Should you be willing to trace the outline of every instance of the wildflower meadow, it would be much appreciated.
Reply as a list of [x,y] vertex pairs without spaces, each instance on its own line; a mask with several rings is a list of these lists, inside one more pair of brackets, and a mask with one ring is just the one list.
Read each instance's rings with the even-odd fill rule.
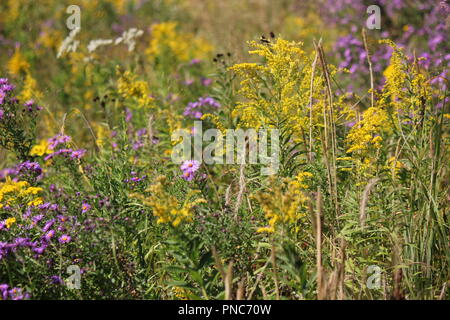
[[208,300],[446,300],[450,298],[450,111],[448,90],[450,57],[448,34],[450,2],[435,0],[412,1],[404,0],[238,0],[216,1],[192,0],[0,0],[0,300],[89,300],[93,299]]

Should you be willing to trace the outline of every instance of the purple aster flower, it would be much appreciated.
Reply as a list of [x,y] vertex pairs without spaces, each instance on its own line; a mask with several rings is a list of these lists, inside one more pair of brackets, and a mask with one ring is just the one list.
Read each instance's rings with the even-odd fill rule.
[[190,61],[190,65],[196,65],[202,62],[201,61],[201,60],[197,58],[195,58]]
[[14,244],[21,247],[25,247],[31,245],[30,239],[28,238],[21,237],[17,237],[14,241]]
[[24,297],[22,293],[23,290],[20,288],[15,287],[8,291],[9,296],[13,299],[11,300],[22,300]]
[[192,172],[185,171],[187,172],[183,172],[183,174],[181,176],[184,180],[189,181],[193,180],[194,176],[194,173]]
[[59,237],[58,241],[62,244],[67,243],[71,241],[71,237],[69,235],[65,234],[63,235],[60,237]]
[[44,158],[45,161],[49,160],[55,157],[55,156],[62,155],[72,154],[73,152],[73,150],[71,149],[61,149],[48,155]]
[[32,218],[32,223],[33,221],[35,225],[36,224],[42,220],[44,216],[43,214],[38,214],[40,215],[37,215]]
[[186,107],[183,113],[183,115],[188,116],[190,116],[198,119],[202,117],[204,111],[209,110],[212,108],[219,108],[221,104],[211,97],[201,97],[195,102],[190,102]]
[[41,175],[42,173],[42,169],[39,164],[38,162],[31,162],[27,160],[27,161],[24,162],[18,165],[17,170],[17,174],[27,174],[31,173],[37,176]]
[[55,223],[55,219],[52,219],[47,222],[46,223],[42,229],[43,232],[47,232],[53,225]]
[[15,85],[10,84],[7,84],[0,86],[0,90],[6,93],[6,92],[10,92],[14,90],[15,89]]
[[195,160],[185,160],[180,167],[180,169],[184,172],[189,172],[193,173],[199,169],[200,168],[200,164],[199,161]]
[[83,157],[87,151],[84,149],[78,149],[80,150],[76,150],[71,153],[70,157],[73,159],[81,159],[81,157]]
[[126,116],[125,118],[126,122],[130,122],[132,119],[133,115],[131,110],[127,108],[125,110]]
[[48,231],[45,235],[44,238],[48,243],[51,239],[52,239],[55,234],[55,231],[53,230]]
[[63,279],[61,277],[57,275],[54,275],[50,277],[51,283],[54,284],[63,285],[64,283]]
[[203,77],[202,79],[201,77],[201,84],[206,87],[211,85],[213,81],[212,79]]
[[49,147],[50,149],[54,149],[60,144],[62,144],[70,142],[71,138],[70,136],[65,135],[61,134],[58,134],[53,137],[49,139],[48,138]]
[[185,160],[180,167],[181,170],[183,171],[182,178],[187,181],[191,181],[194,177],[195,172],[200,168],[200,163],[196,160]]
[[48,246],[44,243],[39,247],[35,247],[32,249],[34,253],[35,252],[38,255],[42,255],[45,251],[47,247]]
[[0,284],[0,294],[1,300],[6,300],[8,297],[8,291],[9,285],[5,284]]
[[140,140],[136,140],[133,144],[132,148],[134,149],[132,150],[137,150],[143,147],[144,147],[144,143]]
[[137,132],[137,136],[140,137],[141,137],[147,134],[147,131],[144,127],[143,129],[139,129]]
[[86,213],[87,212],[91,209],[91,204],[90,206],[87,202],[83,202],[82,205],[82,213]]

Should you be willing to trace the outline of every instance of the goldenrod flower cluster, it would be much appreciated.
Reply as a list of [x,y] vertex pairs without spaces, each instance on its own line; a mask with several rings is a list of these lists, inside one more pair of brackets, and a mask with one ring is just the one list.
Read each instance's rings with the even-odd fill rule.
[[12,225],[16,223],[17,219],[16,221],[16,218],[12,217],[9,218],[5,220],[5,225],[7,229],[10,229]]
[[122,73],[117,69],[117,73],[119,77],[118,82],[118,91],[121,96],[125,99],[131,99],[137,103],[137,108],[149,108],[154,106],[153,103],[154,100],[151,95],[149,87],[147,82],[141,80],[137,80],[137,76],[130,71],[126,71]]
[[271,185],[275,185],[271,189],[257,193],[254,197],[261,207],[268,222],[268,226],[258,228],[256,232],[261,232],[274,233],[279,226],[295,226],[306,214],[306,203],[308,199],[306,195],[301,191],[308,188],[306,181],[308,178],[312,177],[312,174],[308,172],[300,172],[295,179],[287,178],[278,184],[274,177]]
[[383,109],[378,107],[369,107],[363,114],[363,119],[354,126],[346,137],[347,141],[350,146],[347,151],[348,153],[355,152],[359,152],[359,154],[365,156],[372,148],[379,149],[381,146],[382,139],[380,135],[382,132],[389,129],[387,112]]
[[9,72],[13,75],[18,75],[22,72],[26,72],[29,70],[30,66],[23,55],[21,53],[19,48],[16,48],[15,52],[8,62],[8,68]]
[[44,190],[38,187],[34,187],[30,186],[28,182],[24,181],[12,181],[8,176],[4,183],[0,183],[0,208],[2,208],[6,205],[11,205],[15,203],[23,203],[25,198],[28,202],[28,206],[36,206],[43,203],[43,198],[36,196]]
[[[302,43],[288,41],[278,38],[272,43],[262,44],[252,41],[248,44],[255,50],[249,51],[250,54],[255,54],[264,58],[264,63],[244,63],[233,65],[230,69],[242,77],[239,93],[246,99],[238,104],[233,112],[233,116],[240,117],[240,126],[247,127],[267,127],[283,121],[287,121],[287,125],[297,137],[301,136],[301,131],[305,129],[309,123],[309,117],[310,85],[312,73],[312,59],[302,50]],[[322,79],[316,75],[313,86],[321,87]],[[319,100],[318,90],[315,91],[314,98]]]
[[40,99],[44,96],[43,95],[38,89],[37,82],[32,76],[29,72],[27,72],[24,83],[24,85],[19,97],[21,100],[25,102],[30,100],[31,99]]
[[389,107],[395,113],[405,114],[413,117],[417,115],[419,110],[424,108],[425,104],[432,96],[431,87],[424,74],[420,72],[416,60],[413,64],[409,64],[403,50],[395,45],[391,40],[383,40],[382,43],[386,43],[392,47],[393,51],[389,65],[384,72],[386,83],[382,92],[381,101],[384,105]]
[[168,187],[171,185],[166,176],[159,176],[156,180],[146,191],[150,193],[150,197],[146,198],[142,195],[138,194],[131,195],[142,200],[144,204],[148,205],[153,210],[153,215],[157,217],[157,224],[166,223],[170,223],[173,227],[177,227],[181,223],[191,221],[193,216],[194,207],[199,204],[207,202],[201,198],[191,200],[192,196],[200,191],[194,190],[188,195],[183,203],[179,202],[178,198],[169,192]]
[[[431,99],[432,95],[431,88],[424,74],[420,73],[419,69],[415,63],[411,65],[408,61],[401,48],[398,48],[391,40],[382,40],[381,42],[387,44],[393,48],[393,52],[390,60],[390,64],[384,72],[386,82],[375,105],[364,111],[362,115],[362,120],[355,124],[345,139],[348,145],[347,153],[352,153],[354,162],[361,173],[370,175],[377,158],[375,154],[381,148],[383,139],[382,136],[386,136],[405,122],[412,123],[414,119],[428,107],[427,101]],[[398,161],[394,167],[399,165]],[[395,168],[395,173],[399,168]]]

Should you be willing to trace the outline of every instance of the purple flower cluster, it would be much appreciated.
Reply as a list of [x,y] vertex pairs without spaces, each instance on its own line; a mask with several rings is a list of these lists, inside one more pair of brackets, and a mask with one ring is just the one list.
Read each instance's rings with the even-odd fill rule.
[[43,171],[39,163],[37,162],[32,162],[27,160],[13,168],[7,168],[0,170],[0,180],[4,179],[7,177],[5,176],[14,177],[15,180],[19,179],[23,177],[38,178],[38,179],[42,176]]
[[[57,150],[50,154],[45,157],[44,160],[49,160],[57,156],[62,155],[71,159],[80,159],[84,156],[87,151],[83,149],[74,150],[70,148],[60,148],[62,149]],[[66,135],[60,134],[58,134],[53,137],[49,139],[48,138],[49,147],[50,149],[55,150],[58,146],[67,144],[71,141],[71,137]]]
[[[14,85],[9,83],[9,80],[6,78],[0,78],[0,105],[1,105],[5,104],[6,100],[11,92],[15,89]],[[23,111],[34,112],[35,112],[39,111],[43,109],[42,107],[37,105],[34,100],[31,99],[24,103],[23,106],[24,107]],[[0,120],[4,118],[5,117],[6,111],[2,108],[0,108]],[[9,101],[14,103],[18,103],[18,100],[14,97],[9,97]]]
[[0,300],[20,300],[29,299],[30,297],[29,293],[23,292],[23,289],[15,287],[11,288],[10,288],[8,284],[0,284]]
[[[137,150],[145,146],[145,139],[148,138],[148,133],[147,129],[144,128],[137,130],[136,135],[137,137],[132,146],[133,150]],[[159,139],[155,137],[152,137],[152,144],[157,144],[159,141]]]
[[17,166],[17,174],[20,175],[27,175],[31,174],[37,176],[41,175],[42,173],[42,169],[38,162],[33,162],[26,160],[28,161],[26,161],[22,163]]
[[135,187],[141,182],[143,181],[148,177],[145,175],[141,177],[138,177],[137,173],[133,171],[130,173],[132,177],[130,178],[125,179],[124,182],[130,184],[132,189],[133,188]]
[[203,115],[205,111],[212,108],[216,108],[216,109],[220,108],[221,104],[211,97],[201,97],[195,102],[189,102],[185,109],[183,115],[188,116],[190,116],[197,119],[200,119]]
[[63,148],[65,149],[61,149],[50,154],[45,157],[44,160],[49,160],[57,156],[62,155],[71,159],[80,159],[84,156],[87,151],[84,149],[75,150],[68,148]]
[[[407,53],[412,55],[415,50],[417,58],[422,57],[420,64],[427,70],[437,67],[450,65],[449,47],[447,22],[450,11],[449,1],[429,0],[421,1],[414,5],[410,5],[404,0],[379,0],[376,4],[382,7],[382,32],[375,30],[370,32],[370,37],[390,38],[400,46],[405,48]],[[365,27],[361,22],[361,17],[367,17],[367,2],[362,0],[327,0],[326,5],[321,6],[322,10],[321,15],[328,24],[343,27],[347,27],[349,34],[337,39],[334,48],[335,52],[341,61],[340,67],[349,69],[353,78],[366,77],[368,70],[366,53],[361,38],[361,27]],[[381,73],[389,62],[392,49],[386,46],[371,46],[371,56],[374,72]],[[420,19],[407,19],[413,16],[424,16]]]
[[66,135],[60,134],[58,134],[53,137],[49,139],[48,138],[49,148],[51,149],[55,149],[59,144],[63,144],[67,143],[71,141],[71,137]]
[[[17,236],[13,238],[8,242],[0,241],[0,261],[11,253],[15,253],[22,248],[27,248],[33,253],[35,258],[39,258],[39,256],[43,255],[54,239],[57,239],[60,244],[65,244],[71,241],[72,237],[69,235],[69,231],[73,233],[78,225],[76,217],[69,217],[63,214],[68,209],[57,204],[51,203],[45,203],[35,207],[28,207],[22,215],[21,220],[18,226],[21,236]],[[5,228],[5,224],[3,221],[0,225],[0,231],[9,233],[13,231]]]
[[7,168],[0,170],[0,180],[2,180],[6,178],[8,176],[13,176],[17,175],[17,169],[15,168]]
[[[9,83],[8,79],[6,78],[0,78],[0,106],[4,104],[10,92],[12,92],[15,88],[15,86]],[[1,121],[4,117],[6,112],[5,111],[3,108],[0,108],[0,119]]]
[[200,163],[196,160],[188,160],[184,161],[180,167],[180,168],[183,172],[183,174],[181,176],[184,180],[189,181],[193,180],[195,173],[200,167]]
[[34,101],[35,100],[28,100],[28,101],[24,103],[25,110],[27,110],[29,112],[39,111],[43,109],[42,107],[37,105]]
[[16,87],[8,82],[10,81],[6,78],[0,78],[0,105],[3,104],[9,92],[12,92],[15,88]]

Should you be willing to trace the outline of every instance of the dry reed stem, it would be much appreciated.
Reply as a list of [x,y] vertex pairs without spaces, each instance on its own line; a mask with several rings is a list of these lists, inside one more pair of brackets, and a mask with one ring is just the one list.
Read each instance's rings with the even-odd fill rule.
[[[313,145],[312,136],[312,127],[313,107],[313,92],[315,71],[318,58],[318,52],[316,51],[314,60],[312,64],[311,78],[310,85],[310,104],[309,102],[310,109],[309,116],[310,120],[309,127],[309,161],[312,162],[312,143]],[[319,46],[322,40],[322,39],[319,40]]]
[[374,81],[372,65],[369,51],[367,41],[366,31],[363,27],[362,33],[364,45],[366,53],[367,60],[369,67],[370,78],[371,92],[371,107],[374,107]]
[[360,205],[360,210],[359,214],[360,226],[364,228],[366,217],[366,209],[369,195],[372,188],[379,180],[379,178],[372,178],[368,183],[365,188],[362,197]]

